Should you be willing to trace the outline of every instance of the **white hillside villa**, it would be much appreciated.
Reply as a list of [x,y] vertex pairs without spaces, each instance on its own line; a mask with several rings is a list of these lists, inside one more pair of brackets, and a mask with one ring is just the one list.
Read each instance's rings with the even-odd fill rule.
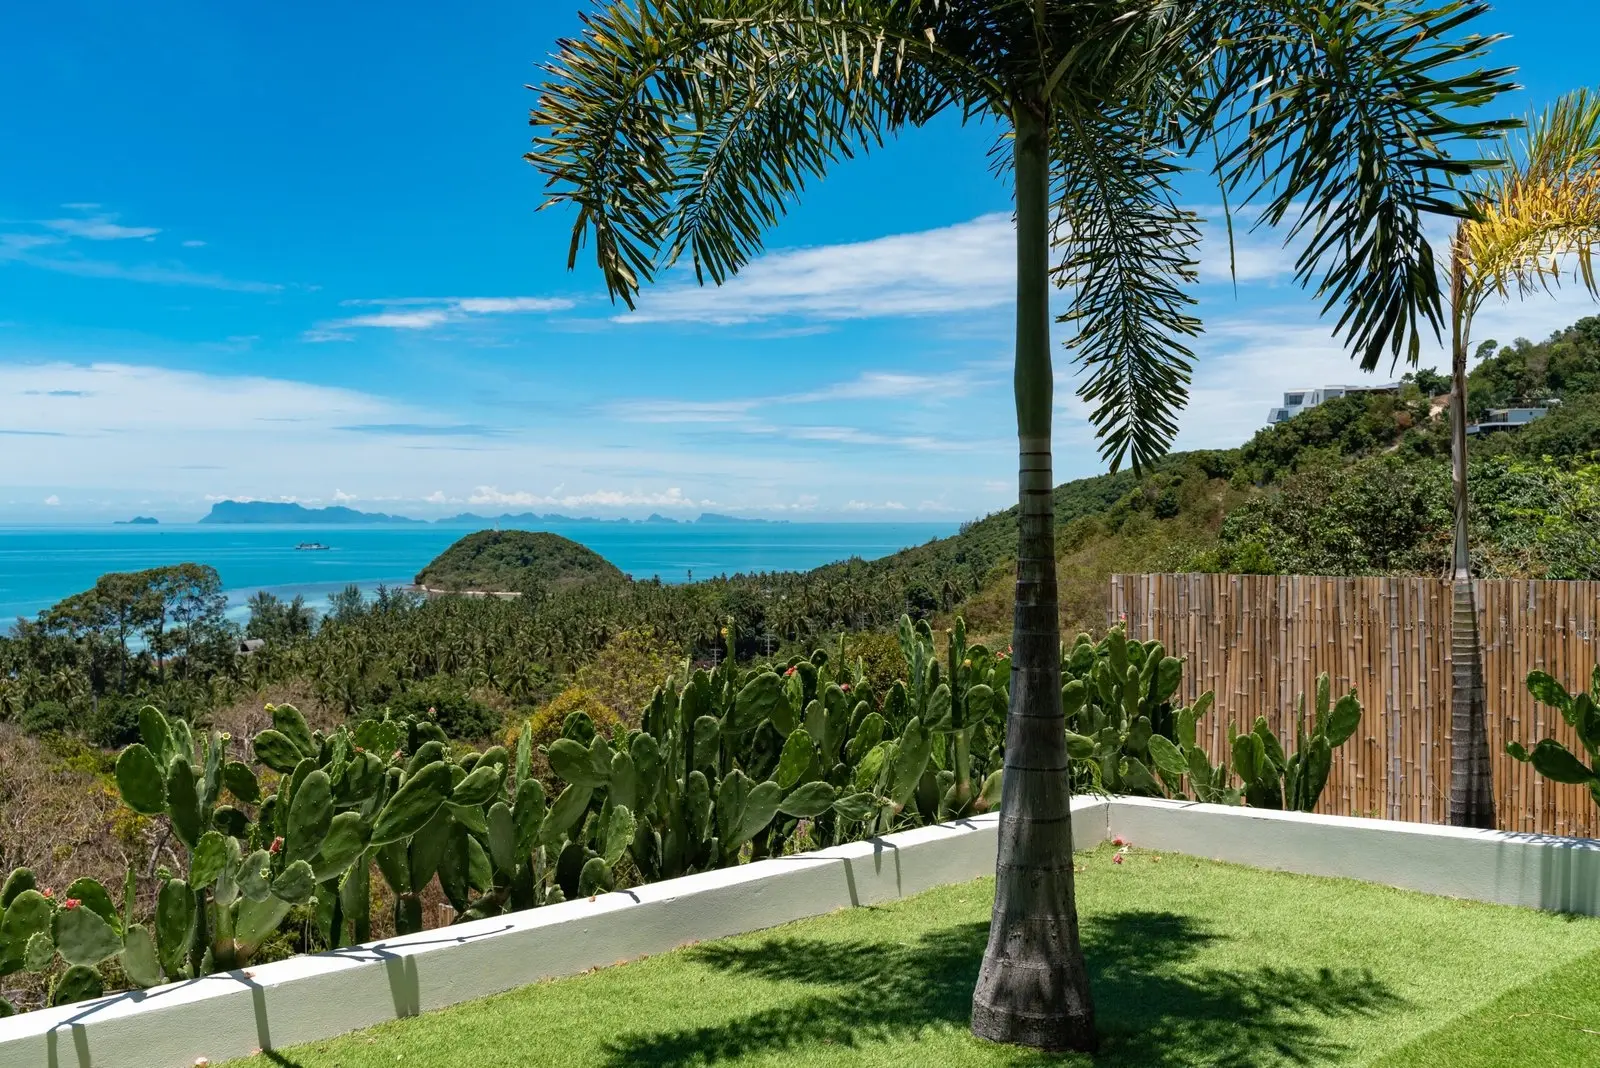
[[1353,393],[1392,392],[1399,390],[1399,382],[1379,385],[1326,385],[1321,387],[1288,391],[1283,394],[1283,405],[1269,409],[1268,424],[1277,424],[1292,418],[1305,410],[1327,401]]

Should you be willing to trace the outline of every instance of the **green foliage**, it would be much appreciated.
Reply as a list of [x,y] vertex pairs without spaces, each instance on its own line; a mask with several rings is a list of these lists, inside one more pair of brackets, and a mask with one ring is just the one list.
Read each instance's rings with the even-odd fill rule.
[[1238,450],[1240,473],[1255,483],[1276,482],[1308,465],[1315,458],[1325,461],[1368,456],[1396,445],[1410,427],[1425,423],[1429,416],[1425,397],[1410,401],[1401,393],[1357,393],[1331,399],[1304,411],[1292,419],[1263,428]]
[[[1251,499],[1226,517],[1217,548],[1196,561],[1206,570],[1338,575],[1441,573],[1448,559],[1453,518],[1448,465],[1383,456],[1344,466],[1319,466],[1292,476],[1274,493]],[[1489,577],[1600,578],[1600,467],[1489,458],[1472,462],[1469,475],[1475,572]]]
[[1506,752],[1515,759],[1531,764],[1539,774],[1555,782],[1587,787],[1596,804],[1600,805],[1600,746],[1600,664],[1591,675],[1589,690],[1571,693],[1557,680],[1543,671],[1530,672],[1526,680],[1527,688],[1535,699],[1558,710],[1564,720],[1574,731],[1587,756],[1587,764],[1558,740],[1550,738],[1541,739],[1530,752],[1518,741],[1506,743]]
[[59,701],[45,700],[36,703],[25,709],[19,718],[18,723],[25,732],[34,735],[39,735],[66,731],[72,726],[74,717],[66,705]]
[[455,591],[538,592],[596,581],[617,581],[623,578],[622,572],[595,552],[567,538],[548,532],[482,530],[461,538],[422,569],[416,577],[417,584],[431,589]]
[[1251,807],[1313,812],[1331,771],[1333,751],[1346,742],[1358,728],[1362,711],[1354,690],[1332,702],[1327,672],[1317,678],[1313,720],[1308,731],[1304,693],[1297,705],[1295,751],[1287,754],[1263,717],[1258,718],[1251,732],[1235,736],[1230,727],[1229,746],[1233,756],[1233,766],[1244,784],[1244,798]]
[[497,733],[503,725],[503,714],[472,696],[461,682],[449,676],[435,676],[409,686],[397,693],[386,702],[388,709],[398,717],[431,718],[451,738],[477,741],[488,738]]

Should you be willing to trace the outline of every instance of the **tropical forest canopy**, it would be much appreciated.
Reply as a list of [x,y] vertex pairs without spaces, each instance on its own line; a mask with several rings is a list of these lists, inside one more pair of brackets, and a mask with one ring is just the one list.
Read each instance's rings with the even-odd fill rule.
[[[681,585],[629,580],[595,553],[555,534],[487,530],[467,536],[423,569],[418,580],[442,588],[523,591],[518,600],[424,598],[406,590],[342,591],[318,612],[303,601],[257,594],[243,629],[228,620],[217,572],[198,563],[107,576],[0,637],[0,715],[34,731],[71,730],[109,747],[131,738],[138,705],[149,699],[176,714],[199,716],[269,686],[291,686],[338,715],[399,706],[455,718],[464,732],[482,737],[520,709],[540,708],[571,688],[584,667],[622,643],[629,662],[656,666],[686,655],[702,661],[784,655],[847,632],[869,634],[908,614],[915,620],[963,612],[977,635],[1006,633],[1017,516],[1009,509],[966,524],[959,533],[871,561],[846,560],[808,571],[723,576]],[[1259,431],[1240,448],[1172,454],[1140,476],[1128,471],[1068,482],[1055,490],[1063,621],[1069,631],[1103,628],[1106,579],[1119,570],[1347,574],[1442,574],[1449,556],[1451,520],[1446,378],[1425,370],[1407,378],[1398,392],[1345,396]],[[1479,345],[1468,391],[1474,416],[1514,404],[1560,402],[1551,414],[1520,430],[1472,439],[1474,569],[1486,576],[1600,579],[1600,318],[1589,317],[1543,341]],[[240,637],[261,639],[264,647],[246,656],[235,651]]]

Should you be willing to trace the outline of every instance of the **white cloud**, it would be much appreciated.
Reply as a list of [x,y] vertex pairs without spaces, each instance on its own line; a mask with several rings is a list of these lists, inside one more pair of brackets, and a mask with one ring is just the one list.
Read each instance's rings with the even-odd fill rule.
[[913,374],[898,372],[864,372],[855,379],[835,384],[818,390],[776,398],[787,403],[803,403],[836,400],[895,399],[915,396],[942,395],[953,398],[962,396],[976,385],[974,373],[964,369],[940,374]]
[[[718,288],[678,280],[641,294],[638,311],[617,316],[623,322],[686,322],[729,325],[793,316],[819,320],[938,315],[978,311],[1010,305],[1014,298],[1015,261],[1014,226],[1009,213],[991,213],[954,225],[851,243],[775,251],[759,257]],[[1204,225],[1198,268],[1202,282],[1218,284],[1272,281],[1292,273],[1294,253],[1281,245],[1281,233],[1248,231],[1248,220],[1236,220],[1231,274],[1227,232],[1220,219]]]
[[856,500],[850,500],[844,506],[843,511],[850,512],[895,511],[905,511],[908,507],[899,501],[891,500],[876,503]]
[[526,491],[504,492],[493,486],[479,486],[466,498],[469,504],[482,505],[530,507],[534,506],[622,508],[646,506],[673,508],[694,508],[712,505],[713,501],[699,501],[685,496],[680,488],[674,487],[659,492],[599,490],[578,494],[562,494],[559,486],[552,494],[538,494]]
[[342,341],[352,339],[344,331],[351,328],[369,328],[411,330],[427,330],[448,323],[463,322],[475,316],[562,311],[573,307],[573,301],[563,298],[519,297],[454,297],[438,298],[418,297],[343,301],[346,306],[377,306],[386,310],[322,323],[304,333],[301,339],[313,342]]
[[84,218],[63,218],[40,221],[44,227],[74,237],[97,241],[106,241],[149,238],[161,232],[159,228],[122,226],[115,221],[116,215],[100,214]]
[[610,413],[629,422],[652,423],[731,423],[745,420],[761,402],[757,400],[687,401],[664,399],[619,402],[608,407]]
[[721,287],[702,287],[689,282],[671,283],[642,295],[637,312],[618,318],[630,322],[675,321],[733,324],[790,315],[835,319],[937,314],[993,307],[1010,301],[1014,274],[1013,229],[1008,215],[994,214],[951,226],[854,243],[777,251],[758,258]]
[[203,240],[193,239],[182,241],[182,246],[188,248],[197,248],[206,246],[207,242]]
[[215,376],[154,367],[112,363],[78,364],[58,362],[33,364],[0,364],[0,423],[9,429],[75,437],[111,438],[132,431],[157,431],[174,435],[211,430],[246,432],[252,427],[279,426],[321,422],[375,422],[394,415],[394,406],[377,398],[347,390],[255,376]]
[[[1183,413],[1176,448],[1231,447],[1242,443],[1266,423],[1267,409],[1279,405],[1284,391],[1333,384],[1378,384],[1395,380],[1412,369],[1406,362],[1392,367],[1386,358],[1372,375],[1361,371],[1358,363],[1332,334],[1332,320],[1319,320],[1309,300],[1290,306],[1269,309],[1249,318],[1216,315],[1207,320],[1207,333],[1198,341],[1194,381],[1187,410]],[[1594,305],[1575,288],[1518,301],[1489,303],[1477,317],[1471,345],[1492,338],[1506,344],[1521,336],[1540,341],[1586,314],[1593,314]],[[1087,434],[1086,410],[1067,389],[1057,388],[1058,408],[1070,412],[1078,434]],[[1419,366],[1448,371],[1448,356],[1442,345],[1425,342]]]
[[225,291],[256,293],[275,293],[284,289],[280,284],[233,279],[211,273],[196,272],[174,263],[127,264],[83,258],[63,250],[56,255],[43,255],[33,250],[61,244],[57,240],[34,235],[9,234],[0,236],[0,261],[11,261],[46,270],[83,277],[115,279],[155,284],[215,289]]
[[559,311],[569,309],[574,305],[571,300],[560,298],[515,297],[497,298],[458,298],[454,305],[461,311],[471,314],[492,314]]
[[47,506],[55,507],[60,505],[60,499],[58,495],[52,494],[44,499],[43,503]]
[[385,312],[353,317],[339,321],[333,325],[339,327],[365,327],[415,330],[428,329],[450,320],[451,314],[441,308],[406,312]]

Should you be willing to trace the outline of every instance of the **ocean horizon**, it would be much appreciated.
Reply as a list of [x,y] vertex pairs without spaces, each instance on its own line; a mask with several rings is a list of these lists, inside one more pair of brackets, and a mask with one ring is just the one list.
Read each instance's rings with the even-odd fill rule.
[[[216,567],[228,596],[230,618],[244,620],[247,600],[261,589],[287,599],[299,595],[321,609],[328,595],[353,584],[368,592],[380,585],[410,585],[419,570],[458,539],[484,527],[460,524],[285,525],[163,524],[150,526],[102,524],[0,525],[0,621],[32,616],[70,595],[92,587],[101,574],[191,562]],[[634,578],[676,583],[738,572],[804,570],[856,556],[871,560],[958,531],[955,522],[658,524],[596,521],[537,526],[585,545]],[[328,551],[296,550],[300,542],[321,542]]]

